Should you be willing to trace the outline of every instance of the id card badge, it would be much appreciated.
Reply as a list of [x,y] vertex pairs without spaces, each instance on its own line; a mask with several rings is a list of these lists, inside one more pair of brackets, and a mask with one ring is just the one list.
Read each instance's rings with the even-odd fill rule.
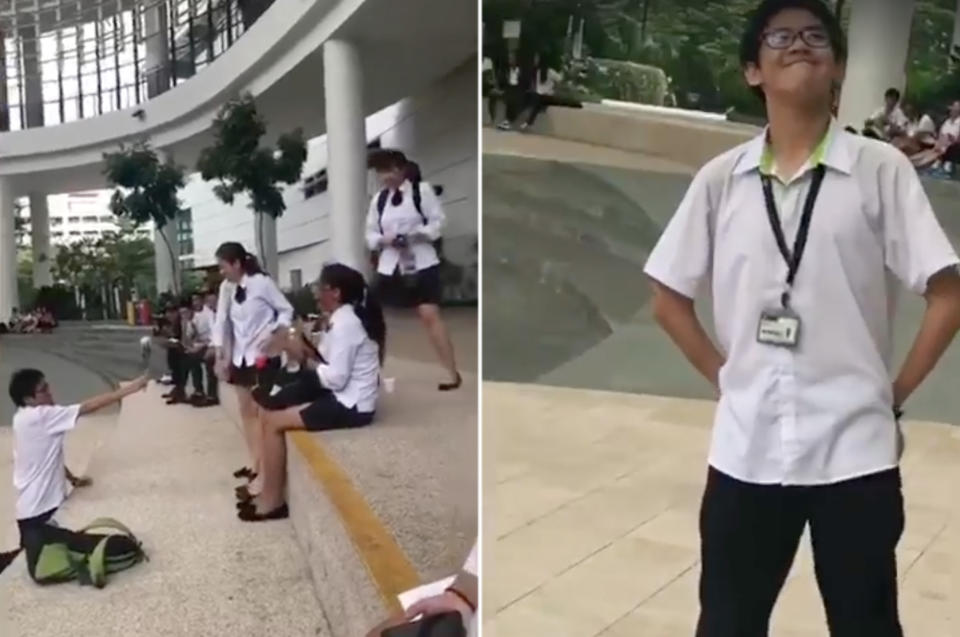
[[761,314],[758,327],[757,337],[758,343],[787,348],[795,348],[799,341],[801,322],[799,316],[787,307],[778,309],[765,311]]

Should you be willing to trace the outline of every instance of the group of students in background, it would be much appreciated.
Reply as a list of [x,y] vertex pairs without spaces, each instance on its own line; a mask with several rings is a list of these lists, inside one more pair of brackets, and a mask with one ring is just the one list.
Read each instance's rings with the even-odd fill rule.
[[[557,104],[555,95],[557,84],[564,78],[551,62],[546,54],[536,53],[525,63],[521,60],[516,51],[510,50],[502,64],[495,62],[491,56],[484,56],[482,64],[482,87],[483,95],[487,100],[488,111],[492,122],[501,130],[511,130],[522,117],[520,129],[525,130],[534,124],[538,116],[550,106]],[[502,102],[505,109],[504,117],[498,121],[499,106]]]
[[[218,384],[213,365],[215,351],[212,341],[213,330],[216,320],[217,292],[198,292],[176,304],[168,305],[155,329],[155,335],[161,346],[166,348],[171,390],[163,396],[169,404],[189,403],[196,407],[211,407],[219,404]],[[193,393],[188,397],[186,390],[189,379],[193,384]]]
[[863,132],[866,136],[887,141],[905,153],[917,169],[928,170],[934,175],[953,177],[960,158],[960,99],[954,101],[949,107],[947,115],[938,129],[932,117],[928,114],[919,112],[915,104],[909,101],[902,101],[900,91],[894,87],[886,91],[883,105],[867,119]]
[[12,311],[10,319],[7,323],[0,322],[0,333],[18,333],[23,334],[46,333],[50,333],[57,327],[58,323],[53,313],[47,307],[37,307],[31,311],[21,314],[16,307]]

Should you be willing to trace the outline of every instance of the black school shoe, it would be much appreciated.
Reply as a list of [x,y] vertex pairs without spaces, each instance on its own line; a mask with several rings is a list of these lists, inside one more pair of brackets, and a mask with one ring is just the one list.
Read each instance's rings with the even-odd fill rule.
[[268,513],[262,514],[257,513],[255,505],[251,505],[247,507],[240,508],[238,512],[238,517],[241,521],[250,522],[257,522],[287,519],[289,516],[289,506],[285,503]]

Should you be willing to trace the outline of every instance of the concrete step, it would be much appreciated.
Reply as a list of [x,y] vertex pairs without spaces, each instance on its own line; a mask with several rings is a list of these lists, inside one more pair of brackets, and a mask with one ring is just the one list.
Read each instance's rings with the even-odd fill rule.
[[[382,395],[375,424],[362,429],[288,435],[288,497],[296,538],[311,573],[320,605],[328,619],[333,637],[357,637],[398,609],[396,595],[410,588],[448,575],[460,569],[477,535],[477,377],[465,374],[463,387],[457,392],[439,393],[435,385],[441,378],[437,365],[388,358],[384,376],[395,377],[395,393]],[[222,394],[225,409],[239,426],[239,414],[233,392],[224,386]]]
[[197,410],[187,406],[162,406],[159,385],[125,400],[116,430],[94,456],[90,470],[94,486],[75,493],[56,516],[62,525],[74,528],[104,514],[125,522],[143,542],[151,561],[111,577],[107,587],[101,591],[71,583],[42,588],[30,582],[22,555],[0,577],[0,634],[6,637],[66,637],[97,636],[194,637],[201,635],[330,635],[327,620],[317,604],[311,579],[289,521],[255,524],[245,524],[236,519],[231,472],[246,459],[243,443],[232,422],[218,409]]

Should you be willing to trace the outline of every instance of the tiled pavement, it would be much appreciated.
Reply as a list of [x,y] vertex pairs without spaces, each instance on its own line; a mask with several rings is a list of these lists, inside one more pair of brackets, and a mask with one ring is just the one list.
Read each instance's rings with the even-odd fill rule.
[[[488,637],[548,636],[553,637],[691,637],[697,614],[698,545],[697,512],[706,472],[705,461],[713,406],[711,402],[526,385],[484,383],[484,634]],[[902,617],[907,636],[954,637],[960,634],[960,501],[960,428],[935,423],[907,422],[907,446],[902,465],[908,525],[898,548]],[[813,574],[809,540],[805,539],[774,614],[771,636],[778,637],[811,637],[828,635]]]

